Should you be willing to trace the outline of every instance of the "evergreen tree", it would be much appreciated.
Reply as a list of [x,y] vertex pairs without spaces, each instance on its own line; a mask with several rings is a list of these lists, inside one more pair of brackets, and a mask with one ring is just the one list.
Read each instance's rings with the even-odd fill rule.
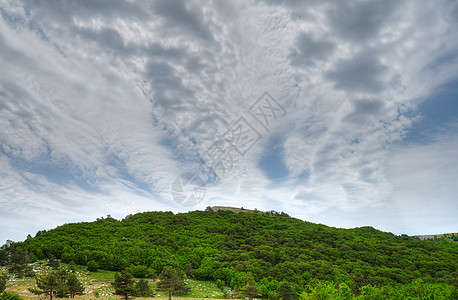
[[193,276],[193,271],[191,262],[190,264],[189,262],[186,266],[186,268],[185,273],[188,278]]
[[0,248],[0,266],[6,266],[8,262],[9,257],[8,252],[7,250],[2,248]]
[[118,295],[124,296],[124,299],[127,300],[129,296],[135,295],[135,289],[134,285],[135,281],[134,281],[131,273],[128,267],[119,273],[121,274],[117,273],[115,275],[115,279],[113,285],[115,290],[115,294]]
[[9,255],[9,261],[10,265],[8,269],[9,272],[14,274],[18,277],[23,277],[27,272],[27,275],[30,275],[30,268],[28,268],[29,259],[27,250],[23,250],[17,247],[12,243],[8,249]]
[[55,274],[57,278],[57,284],[58,282],[56,289],[56,295],[59,297],[67,297],[68,293],[68,288],[67,284],[68,272],[65,270],[58,270]]
[[79,295],[83,294],[84,290],[84,288],[83,284],[79,281],[76,275],[72,273],[68,275],[67,282],[68,291],[70,295],[71,298],[75,298],[73,297],[78,294]]
[[54,258],[55,257],[51,255],[51,256],[48,261],[48,266],[49,266],[54,269],[56,270],[59,269],[60,265],[59,261]]
[[30,288],[29,291],[35,294],[45,294],[49,295],[49,299],[52,300],[55,292],[59,287],[59,279],[54,272],[49,272],[48,274],[41,276],[37,276],[36,279],[36,283],[38,287],[38,289],[34,289]]
[[9,277],[9,276],[5,274],[1,274],[3,275],[0,275],[0,293],[1,293],[5,290],[7,281],[8,281]]
[[184,277],[182,273],[177,269],[175,269],[169,266],[164,269],[159,276],[160,280],[160,281],[157,286],[158,289],[164,291],[168,292],[169,296],[169,300],[171,300],[171,296],[173,291],[179,291],[185,288]]
[[135,284],[136,296],[143,297],[150,297],[154,296],[154,292],[151,289],[148,284],[148,281],[145,279],[141,279]]

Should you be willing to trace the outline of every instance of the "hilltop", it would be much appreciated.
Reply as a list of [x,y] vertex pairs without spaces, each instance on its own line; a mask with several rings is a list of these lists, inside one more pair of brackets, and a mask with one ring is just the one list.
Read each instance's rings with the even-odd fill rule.
[[367,286],[391,289],[392,294],[416,284],[431,285],[439,290],[452,293],[458,283],[458,244],[444,241],[422,240],[406,236],[398,236],[369,227],[343,229],[307,222],[278,213],[254,211],[247,213],[235,213],[232,208],[215,207],[210,211],[198,211],[176,214],[169,212],[148,212],[131,215],[121,220],[108,217],[89,222],[66,224],[48,231],[42,231],[22,242],[4,246],[5,250],[12,246],[27,250],[32,261],[54,258],[60,259],[62,263],[73,263],[84,266],[93,261],[103,270],[119,271],[127,267],[151,276],[160,272],[168,265],[184,270],[189,277],[201,280],[210,280],[235,291],[246,284],[247,274],[251,272],[263,298],[274,297],[282,284],[286,284],[296,293],[311,292],[320,282],[332,289],[344,284],[356,295],[361,294]]

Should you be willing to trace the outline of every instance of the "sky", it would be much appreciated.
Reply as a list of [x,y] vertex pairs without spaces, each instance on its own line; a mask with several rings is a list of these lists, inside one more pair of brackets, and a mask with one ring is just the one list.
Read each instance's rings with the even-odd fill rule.
[[109,214],[119,220],[131,213],[156,210],[182,212],[218,205],[281,211],[304,220],[344,228],[370,226],[397,234],[431,234],[458,231],[458,3],[454,1],[377,0],[337,1],[318,0],[152,1],[96,1],[0,0],[0,245],[8,239],[20,241],[42,229],[50,229],[65,223],[91,221]]

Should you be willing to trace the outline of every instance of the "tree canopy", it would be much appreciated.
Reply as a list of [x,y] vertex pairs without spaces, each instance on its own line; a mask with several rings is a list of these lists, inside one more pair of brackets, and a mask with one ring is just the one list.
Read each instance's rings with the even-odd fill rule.
[[[124,219],[102,218],[92,222],[67,224],[48,231],[39,231],[36,236],[20,243],[11,243],[2,247],[0,261],[14,260],[21,265],[25,258],[24,253],[28,253],[32,260],[55,257],[63,262],[85,265],[94,260],[101,269],[120,271],[130,267],[143,277],[149,277],[162,272],[169,266],[197,279],[220,281],[220,286],[226,286],[236,292],[247,285],[247,274],[251,273],[263,298],[284,297],[292,294],[315,293],[332,287],[339,291],[340,284],[344,283],[353,295],[358,295],[386,287],[407,286],[420,279],[423,285],[443,285],[452,290],[458,285],[458,244],[451,239],[443,240],[420,240],[414,237],[394,235],[368,227],[341,229],[299,220],[280,213],[246,212],[237,213],[230,211],[219,210],[215,211],[196,211],[179,214],[168,212],[149,212],[130,215]],[[288,283],[294,293],[288,292],[284,282]],[[311,285],[314,280],[318,280],[320,284]]]

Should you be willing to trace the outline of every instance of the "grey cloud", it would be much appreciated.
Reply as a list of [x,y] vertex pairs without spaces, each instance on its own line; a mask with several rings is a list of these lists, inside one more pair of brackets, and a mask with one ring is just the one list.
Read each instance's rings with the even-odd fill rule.
[[[206,60],[205,64],[200,57],[189,53],[187,49],[183,47],[166,47],[159,43],[154,42],[149,45],[143,49],[144,53],[147,57],[156,59],[160,59],[178,64],[184,66],[187,71],[194,73],[198,73],[202,71],[208,63]],[[211,61],[213,59],[207,55],[207,60]]]
[[382,101],[374,100],[356,100],[353,104],[354,108],[353,112],[346,116],[343,120],[355,123],[363,123],[367,121],[377,117],[378,115],[382,116],[383,110],[385,106]]
[[188,98],[193,98],[193,92],[184,86],[180,77],[176,75],[175,71],[168,63],[152,61],[146,66],[146,73],[147,77],[150,82],[150,87],[153,92],[154,97],[153,98],[154,104],[159,105],[166,110],[172,107],[176,111],[184,110],[183,105]]
[[313,66],[317,60],[323,60],[330,56],[336,48],[335,44],[329,41],[317,39],[313,37],[307,33],[303,32],[299,34],[296,40],[294,49],[292,49],[288,57],[291,61],[291,65],[296,66]]
[[[12,8],[5,4],[0,27],[0,81],[0,109],[0,133],[16,139],[0,138],[2,145],[10,147],[0,154],[0,185],[8,187],[2,194],[14,211],[29,199],[79,202],[82,197],[89,208],[77,216],[90,216],[95,211],[91,202],[101,207],[96,213],[118,208],[126,198],[136,200],[125,205],[127,214],[133,209],[169,209],[171,204],[156,206],[169,200],[170,183],[183,168],[192,166],[189,157],[209,146],[218,134],[225,131],[244,108],[240,106],[266,90],[291,104],[288,118],[292,126],[279,126],[289,144],[288,167],[294,166],[296,175],[307,169],[307,180],[301,180],[302,187],[286,182],[282,188],[271,188],[258,167],[255,150],[243,161],[248,177],[225,182],[223,187],[214,189],[208,200],[250,202],[254,194],[259,195],[258,205],[264,201],[269,206],[272,198],[283,199],[285,209],[293,209],[292,198],[312,210],[326,202],[331,205],[363,199],[386,198],[390,190],[384,174],[385,155],[381,152],[407,122],[396,124],[390,120],[398,102],[409,101],[417,95],[406,89],[405,94],[389,95],[397,82],[423,84],[418,78],[440,75],[436,82],[444,81],[439,73],[432,74],[428,66],[437,50],[431,45],[456,44],[444,31],[454,28],[439,6],[410,3],[412,10],[399,10],[401,3],[376,1],[274,0],[245,2],[222,2],[193,0],[189,2],[116,1],[59,1],[25,0],[25,11],[21,11],[22,2],[11,0]],[[28,150],[31,160],[43,152],[45,167],[52,168],[61,163],[62,172],[100,188],[100,193],[86,193],[87,186],[64,187],[42,170],[31,170],[26,180],[14,169],[4,167],[11,163],[5,153]],[[311,78],[290,66],[316,66]],[[43,197],[22,182],[41,182]],[[110,163],[110,156],[118,157],[120,165]],[[443,69],[453,75],[456,68],[451,66]],[[151,194],[141,191],[143,185],[152,190]],[[347,101],[357,98],[348,111]],[[400,81],[393,80],[393,72],[398,72]],[[330,83],[346,93],[329,88]],[[423,88],[426,94],[430,89],[431,84]],[[197,145],[188,145],[191,137]],[[304,186],[307,192],[297,194]]]
[[270,5],[275,5],[284,7],[288,7],[292,9],[305,8],[311,7],[316,5],[320,5],[330,2],[327,0],[282,0],[278,1],[274,0],[264,0],[264,2]]
[[363,182],[372,183],[376,183],[376,181],[374,178],[374,173],[375,173],[373,169],[369,167],[365,167],[360,170],[359,169],[360,178]]
[[338,36],[354,42],[360,42],[377,38],[382,28],[390,19],[402,3],[400,1],[390,0],[380,0],[376,1],[338,1],[339,4],[329,10],[328,19],[332,28]]
[[364,92],[373,93],[380,92],[384,86],[383,75],[389,69],[380,62],[374,54],[367,52],[354,56],[350,59],[338,62],[334,70],[327,72],[326,77],[334,82],[336,88],[349,92]]
[[96,43],[99,47],[105,51],[112,51],[119,55],[132,55],[139,52],[139,49],[133,45],[126,44],[123,38],[119,32],[115,29],[104,27],[99,29],[75,27],[72,31],[81,38],[86,41],[91,41]]
[[369,100],[358,100],[354,102],[355,107],[355,111],[356,113],[369,114],[376,114],[380,113],[384,105],[381,101],[376,101],[378,100],[373,101]]
[[202,11],[196,9],[192,9],[186,6],[187,2],[172,0],[162,0],[153,2],[153,8],[155,12],[166,20],[167,26],[174,27],[184,31],[194,36],[206,41],[213,42],[214,38],[207,25],[201,21],[204,17]]
[[64,23],[72,23],[74,15],[80,18],[87,18],[102,17],[105,19],[111,19],[120,17],[138,19],[144,19],[150,15],[147,10],[136,2],[122,1],[101,0],[97,1],[85,0],[68,1],[62,0],[29,0],[24,2],[24,8],[26,14],[30,14],[34,17],[45,18],[49,20],[49,18]]

